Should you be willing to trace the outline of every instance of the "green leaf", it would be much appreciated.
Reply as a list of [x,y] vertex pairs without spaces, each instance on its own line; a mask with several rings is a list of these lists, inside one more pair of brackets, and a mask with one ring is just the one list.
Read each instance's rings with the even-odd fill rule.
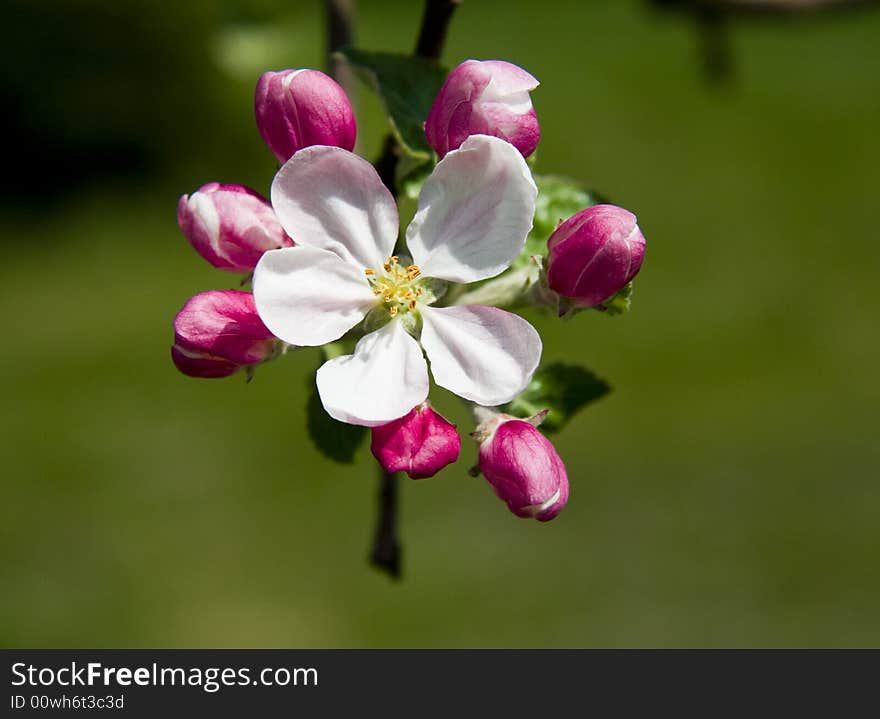
[[553,363],[539,369],[528,387],[516,399],[501,409],[511,414],[522,417],[531,416],[545,409],[550,410],[540,428],[548,434],[559,431],[580,409],[606,395],[611,389],[610,385],[591,371],[580,366],[562,363]]
[[427,118],[429,110],[447,75],[447,70],[439,63],[422,58],[392,53],[366,51],[348,47],[340,52],[364,81],[374,90],[383,102],[390,119],[393,132],[403,147],[409,154],[429,159],[433,152],[425,140],[423,125]]
[[538,194],[536,202],[536,211],[532,231],[529,233],[523,255],[527,258],[533,255],[546,255],[546,242],[559,223],[580,211],[603,201],[596,193],[587,190],[574,180],[559,176],[537,174],[533,176],[538,188]]
[[346,424],[336,421],[327,414],[322,405],[312,376],[312,387],[307,404],[307,429],[310,437],[319,451],[327,457],[339,463],[350,464],[354,461],[354,456],[367,434],[367,427]]

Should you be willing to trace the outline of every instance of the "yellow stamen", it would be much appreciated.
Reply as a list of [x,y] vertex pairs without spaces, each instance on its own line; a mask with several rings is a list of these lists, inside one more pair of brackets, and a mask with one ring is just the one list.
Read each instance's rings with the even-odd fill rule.
[[415,310],[418,299],[425,293],[416,281],[421,275],[420,268],[416,265],[400,266],[399,256],[389,256],[382,266],[382,270],[378,271],[371,268],[365,268],[364,272],[374,296],[387,307],[391,317],[395,317],[404,312]]

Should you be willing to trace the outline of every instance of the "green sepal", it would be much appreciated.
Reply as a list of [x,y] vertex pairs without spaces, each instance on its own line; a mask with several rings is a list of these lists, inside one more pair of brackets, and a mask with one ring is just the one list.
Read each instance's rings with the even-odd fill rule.
[[625,313],[629,311],[631,307],[633,288],[633,282],[631,281],[620,290],[612,297],[595,308],[608,314],[608,315],[613,316]]

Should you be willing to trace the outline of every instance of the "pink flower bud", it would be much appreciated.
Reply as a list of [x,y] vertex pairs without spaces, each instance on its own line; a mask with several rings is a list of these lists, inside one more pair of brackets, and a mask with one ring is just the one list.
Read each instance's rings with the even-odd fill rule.
[[242,185],[214,183],[204,185],[192,195],[184,195],[180,198],[177,211],[178,223],[184,234],[196,250],[210,263],[217,268],[233,272],[246,273],[251,272],[265,251],[294,244],[282,228],[270,204],[259,194]]
[[372,453],[387,472],[404,471],[414,480],[433,476],[443,468],[457,459],[460,451],[461,440],[454,426],[425,403],[411,410],[408,414],[390,423],[373,428],[371,446]]
[[355,145],[356,127],[352,106],[343,88],[328,76],[318,70],[300,69],[264,72],[258,81],[255,96],[255,113],[259,132],[280,163],[284,163],[301,148],[313,145],[331,145],[351,151]]
[[171,349],[172,359],[182,373],[190,376],[208,378],[229,376],[245,366],[258,364],[274,356],[279,348],[279,342],[266,328],[257,314],[252,294],[233,290],[217,290],[202,293],[190,298],[176,316],[174,322],[175,342]]
[[520,517],[549,521],[558,515],[568,500],[569,486],[565,466],[551,442],[529,422],[504,415],[499,415],[480,425],[475,435],[482,438],[479,450],[479,467],[497,494],[508,506],[511,512]]
[[625,209],[612,205],[595,205],[576,214],[558,226],[548,240],[549,253],[547,278],[550,288],[560,295],[574,300],[575,305],[581,307],[594,307],[609,299],[630,282],[640,269],[645,251],[645,239],[637,224],[636,216]]
[[458,148],[470,135],[481,134],[498,137],[514,145],[524,157],[532,155],[540,138],[540,128],[528,93],[540,84],[533,76],[521,68],[508,62],[493,60],[485,61],[467,60],[452,71],[436,97],[425,124],[426,141],[442,158],[448,152]]

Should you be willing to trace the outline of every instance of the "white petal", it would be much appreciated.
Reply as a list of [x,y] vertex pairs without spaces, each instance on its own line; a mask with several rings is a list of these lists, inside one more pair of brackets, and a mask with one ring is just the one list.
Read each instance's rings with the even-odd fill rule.
[[272,205],[283,227],[297,245],[314,247],[331,251],[352,262],[361,270],[368,267],[377,268],[392,253],[398,232],[398,215],[394,200],[371,164],[362,158],[341,148],[326,146],[312,146],[300,150],[283,165],[276,175],[271,188]]
[[510,401],[528,385],[540,361],[542,346],[540,336],[530,323],[516,315],[497,308],[477,305],[465,305],[442,308],[420,307],[423,323],[421,342],[430,360],[432,373],[437,384],[464,398],[485,406],[493,406]]
[[353,354],[332,359],[319,368],[316,379],[320,398],[329,416],[346,423],[367,426],[376,426],[387,423],[404,415],[427,398],[429,385],[427,367],[418,343],[405,331],[401,322],[393,320],[382,328],[363,337],[356,346]]
[[301,346],[318,346],[337,339],[354,326],[362,319],[375,299],[363,272],[331,252],[304,246],[297,246],[265,252],[254,269],[253,292],[257,311],[264,324],[274,335],[291,344]]
[[423,185],[416,214],[406,233],[407,243],[415,264],[419,265],[424,275],[459,282],[471,282],[495,276],[507,268],[522,250],[534,216],[537,190],[527,165],[517,149],[503,140],[483,135],[472,135],[456,150],[449,152],[439,163]]

